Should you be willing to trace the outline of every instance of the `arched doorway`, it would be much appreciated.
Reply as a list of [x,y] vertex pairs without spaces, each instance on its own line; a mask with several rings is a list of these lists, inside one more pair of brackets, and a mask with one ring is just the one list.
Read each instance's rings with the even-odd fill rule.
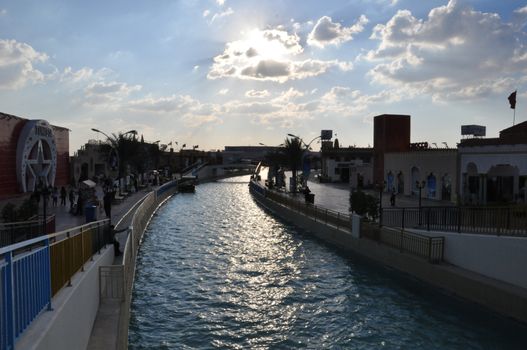
[[404,174],[401,172],[399,172],[397,176],[397,192],[400,194],[404,194]]
[[451,194],[452,190],[451,183],[452,183],[451,176],[447,174],[446,174],[442,177],[442,181],[441,198],[442,200],[446,200],[450,201],[451,199]]
[[479,193],[480,183],[478,169],[475,163],[471,162],[467,165],[465,184],[464,183],[465,190],[464,190],[466,201],[472,204],[479,202]]
[[420,182],[420,170],[416,167],[412,167],[411,172],[411,184],[412,194],[414,195],[418,195],[419,193],[418,182]]
[[506,203],[513,202],[515,198],[514,183],[519,174],[518,168],[510,165],[497,165],[490,168],[487,174],[487,181],[486,185],[487,189],[487,202],[499,202]]
[[430,173],[427,178],[426,187],[427,185],[427,197],[430,199],[435,199],[436,197],[436,179],[435,175],[432,174],[434,173]]
[[390,170],[387,175],[387,191],[391,193],[392,192],[394,191],[394,176],[392,172]]

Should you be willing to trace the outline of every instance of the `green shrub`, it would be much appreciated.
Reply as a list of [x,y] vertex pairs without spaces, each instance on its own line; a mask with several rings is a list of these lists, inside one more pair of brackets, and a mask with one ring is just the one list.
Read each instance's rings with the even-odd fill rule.
[[21,204],[17,211],[17,220],[20,221],[25,221],[29,219],[31,217],[37,214],[38,214],[38,205],[35,200],[34,200],[28,198]]
[[16,207],[14,204],[9,202],[3,208],[1,212],[1,214],[3,221],[7,223],[11,222],[15,222],[17,218],[17,214]]
[[373,196],[369,195],[359,190],[351,193],[350,196],[350,211],[354,212],[359,215],[367,219],[374,220],[378,217],[378,207],[379,203],[377,199]]

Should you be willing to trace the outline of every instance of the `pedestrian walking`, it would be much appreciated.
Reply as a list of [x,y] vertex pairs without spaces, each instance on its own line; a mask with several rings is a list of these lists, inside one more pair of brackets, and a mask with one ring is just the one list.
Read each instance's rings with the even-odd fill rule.
[[390,197],[390,203],[392,207],[395,206],[396,198],[395,190],[393,191],[392,192],[392,193]]
[[73,207],[75,202],[75,195],[73,187],[71,187],[68,194],[68,197],[70,205],[70,211],[73,211]]
[[52,190],[52,196],[53,206],[56,207],[57,207],[58,201],[58,195],[59,197],[58,189],[57,187],[53,187]]
[[66,190],[64,186],[62,186],[60,190],[60,197],[61,201],[60,204],[61,206],[65,206],[66,204],[66,200],[67,194]]

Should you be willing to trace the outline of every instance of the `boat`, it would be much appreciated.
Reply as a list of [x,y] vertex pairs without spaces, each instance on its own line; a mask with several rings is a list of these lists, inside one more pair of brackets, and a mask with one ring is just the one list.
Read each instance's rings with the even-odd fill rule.
[[195,191],[195,187],[197,179],[197,177],[196,176],[186,175],[188,176],[183,176],[178,182],[178,192],[183,193],[194,193]]

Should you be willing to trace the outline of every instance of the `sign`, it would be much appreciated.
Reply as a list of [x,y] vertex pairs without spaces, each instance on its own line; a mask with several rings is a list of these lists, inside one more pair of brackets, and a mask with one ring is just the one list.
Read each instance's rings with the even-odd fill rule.
[[486,128],[485,126],[475,125],[462,125],[461,128],[461,134],[464,135],[482,136],[486,136]]
[[332,130],[321,130],[321,140],[331,140],[332,138]]
[[51,126],[46,120],[29,120],[24,126],[20,134],[17,145],[17,156],[16,160],[17,178],[19,184],[22,192],[34,191],[40,180],[46,186],[53,186],[55,179],[57,163],[57,154],[55,136]]

